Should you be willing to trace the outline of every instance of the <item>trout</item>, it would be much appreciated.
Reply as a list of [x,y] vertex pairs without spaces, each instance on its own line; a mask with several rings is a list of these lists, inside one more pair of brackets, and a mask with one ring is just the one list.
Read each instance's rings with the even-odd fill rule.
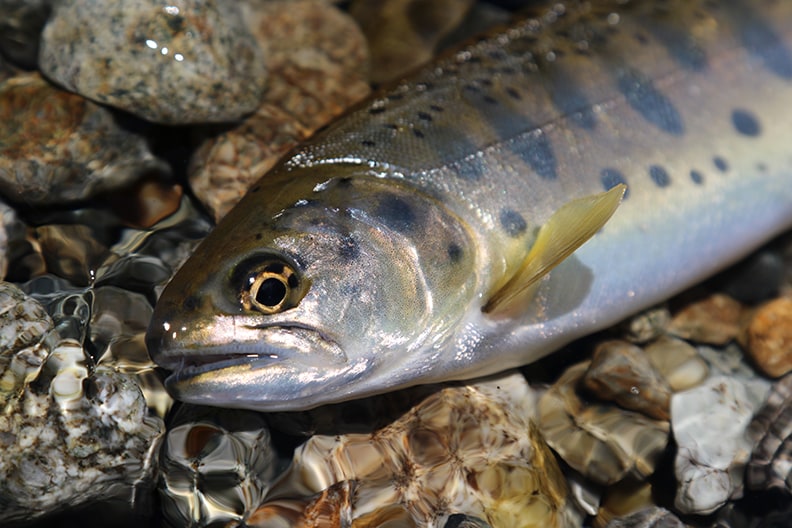
[[205,240],[167,286],[157,304],[146,340],[154,361],[172,372],[165,383],[175,398],[192,403],[270,411],[299,410],[419,384],[473,378],[533,362],[577,338],[613,324],[708,277],[792,226],[792,1],[603,0],[590,2],[552,2],[518,23],[448,55],[366,102],[289,154],[249,192]]

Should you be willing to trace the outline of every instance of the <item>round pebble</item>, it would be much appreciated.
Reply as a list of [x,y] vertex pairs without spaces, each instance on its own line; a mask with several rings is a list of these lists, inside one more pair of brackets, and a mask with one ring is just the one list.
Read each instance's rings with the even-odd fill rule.
[[236,2],[224,2],[220,0],[127,0],[123,2],[108,2],[101,0],[64,0],[56,4],[41,39],[40,68],[46,75],[68,89],[95,101],[122,109],[150,121],[169,124],[234,121],[255,110],[260,101],[265,83],[264,60],[255,41],[246,28]]
[[671,322],[668,327],[668,333],[696,342],[717,345],[723,345],[736,338],[739,332],[742,307],[740,303],[728,296],[717,293],[690,303],[674,314]]
[[121,127],[111,112],[76,95],[56,89],[35,73],[24,73],[0,83],[0,192],[13,201],[29,204],[53,204],[86,199],[100,192],[121,187],[148,173],[162,175],[169,173],[167,165],[152,155],[144,137]]
[[747,328],[747,354],[764,373],[771,377],[780,377],[792,370],[792,298],[781,297],[760,307],[754,315]]

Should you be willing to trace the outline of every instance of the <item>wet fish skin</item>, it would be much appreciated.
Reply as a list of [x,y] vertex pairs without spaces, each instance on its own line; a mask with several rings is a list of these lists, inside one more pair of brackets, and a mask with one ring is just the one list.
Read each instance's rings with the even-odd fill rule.
[[[148,332],[149,349],[159,365],[174,371],[167,383],[175,397],[195,403],[267,410],[295,410],[423,383],[483,375],[536,360],[580,336],[601,329],[708,276],[792,225],[792,157],[788,146],[792,133],[792,3],[770,1],[604,1],[554,3],[531,19],[434,64],[344,118],[300,148],[261,180],[203,243],[162,294]],[[538,230],[555,211],[570,200],[602,191],[622,182],[630,188],[622,205],[602,231],[549,274],[528,304],[497,318],[481,309],[521,263]],[[289,297],[274,314],[253,310],[247,290],[273,261],[294,272],[296,286],[276,286],[273,303],[286,288]]]

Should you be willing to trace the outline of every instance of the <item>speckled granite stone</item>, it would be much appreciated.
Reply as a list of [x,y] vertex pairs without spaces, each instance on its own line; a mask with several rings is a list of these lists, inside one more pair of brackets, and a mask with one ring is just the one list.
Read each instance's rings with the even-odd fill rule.
[[64,0],[57,4],[42,36],[40,57],[40,69],[49,77],[71,90],[93,100],[120,108],[151,121],[170,124],[233,121],[253,111],[258,106],[265,83],[265,68],[261,53],[243,22],[236,3],[219,0],[130,0],[122,2],[107,2],[99,0]]
[[169,170],[166,164],[153,156],[144,137],[122,127],[111,112],[78,96],[55,88],[35,73],[25,73],[9,79],[0,84],[0,192],[13,201],[35,204],[61,203],[85,199],[103,191],[124,186],[145,174],[166,174]]
[[4,522],[29,520],[60,509],[114,496],[132,497],[134,487],[151,478],[154,468],[153,457],[164,429],[163,421],[147,414],[146,404],[138,386],[131,377],[104,366],[94,368],[90,357],[75,339],[62,339],[54,329],[53,321],[40,304],[9,283],[0,282],[0,429],[0,516]]

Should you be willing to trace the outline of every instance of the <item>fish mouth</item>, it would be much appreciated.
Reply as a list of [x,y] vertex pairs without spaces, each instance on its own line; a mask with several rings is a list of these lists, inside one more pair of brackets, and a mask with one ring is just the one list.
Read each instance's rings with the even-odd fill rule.
[[357,376],[358,370],[351,365],[341,345],[325,332],[300,324],[234,324],[233,339],[219,329],[229,327],[217,324],[204,331],[191,333],[188,329],[176,334],[165,332],[151,332],[149,336],[150,349],[157,365],[172,372],[165,380],[166,389],[177,400],[195,404],[263,410],[306,408],[317,405],[312,401],[327,392],[343,388],[343,382]]

